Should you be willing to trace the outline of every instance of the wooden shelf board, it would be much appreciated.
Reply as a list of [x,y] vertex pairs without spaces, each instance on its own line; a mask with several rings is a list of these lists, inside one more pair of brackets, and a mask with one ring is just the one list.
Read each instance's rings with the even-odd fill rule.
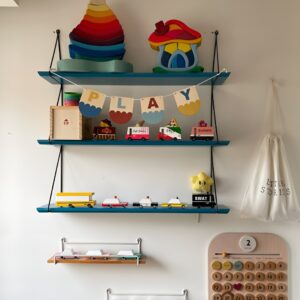
[[150,213],[159,214],[163,213],[170,214],[229,214],[230,209],[222,205],[219,205],[214,208],[207,207],[199,208],[189,206],[182,208],[160,207],[135,207],[131,206],[125,207],[112,207],[114,208],[107,207],[103,207],[97,204],[94,208],[84,207],[78,207],[74,208],[70,207],[56,207],[55,204],[51,204],[48,211],[48,205],[44,205],[37,208],[38,213]]
[[[165,73],[161,74],[155,73],[112,73],[90,72],[62,72],[58,71],[57,74],[77,84],[92,85],[132,85],[159,86],[164,85],[168,86],[181,85],[194,85],[206,80],[216,75],[218,72],[189,73]],[[40,71],[37,73],[51,84],[71,84],[69,82],[48,71]],[[204,85],[210,85],[213,83],[219,85],[223,84],[230,75],[230,71],[226,73],[222,73],[217,77],[204,83]]]
[[[75,264],[128,264],[135,265],[137,264],[137,260],[136,258],[128,259],[123,259],[109,258],[111,259],[97,258],[93,259],[89,258],[76,258],[78,259],[72,258],[64,258],[56,257],[56,259],[54,259],[54,255],[53,257],[49,258],[47,262],[50,263],[54,263]],[[139,261],[139,264],[145,264],[146,262],[145,258],[141,258]]]
[[186,140],[169,141],[151,140],[147,141],[137,140],[130,141],[126,140],[56,140],[40,139],[36,141],[41,145],[62,145],[85,146],[162,146],[160,147],[169,146],[176,146],[174,147],[181,146],[215,146],[213,147],[221,146],[225,146],[229,145],[230,141],[226,140],[221,140],[217,141],[215,140],[211,141],[207,141],[197,140],[196,141]]

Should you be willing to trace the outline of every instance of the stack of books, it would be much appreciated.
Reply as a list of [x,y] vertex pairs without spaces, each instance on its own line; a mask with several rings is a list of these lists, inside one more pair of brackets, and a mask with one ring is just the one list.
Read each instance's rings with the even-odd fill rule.
[[94,207],[96,203],[96,201],[92,199],[94,193],[90,192],[62,192],[56,194],[56,206],[61,207]]

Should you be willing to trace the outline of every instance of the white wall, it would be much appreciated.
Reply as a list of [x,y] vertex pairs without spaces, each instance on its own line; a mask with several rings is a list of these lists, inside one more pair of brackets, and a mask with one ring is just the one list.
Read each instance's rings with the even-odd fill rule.
[[[38,145],[35,139],[47,137],[49,128],[49,106],[55,104],[58,89],[37,76],[37,70],[47,70],[52,52],[55,37],[52,33],[57,27],[62,30],[64,57],[67,57],[68,33],[81,20],[88,1],[56,0],[28,0],[22,2],[18,9],[0,8],[0,102],[0,136],[1,140],[0,165],[0,296],[0,300],[35,299],[86,299],[93,300],[104,299],[107,287],[119,292],[131,291],[150,292],[178,292],[185,288],[189,290],[191,300],[207,300],[206,252],[210,240],[218,233],[228,231],[261,231],[277,233],[285,238],[290,248],[290,299],[297,300],[300,260],[299,224],[267,224],[251,220],[241,220],[238,211],[249,173],[252,155],[263,133],[262,128],[268,79],[273,75],[280,83],[280,94],[285,120],[285,140],[296,184],[300,183],[298,154],[300,145],[298,134],[299,122],[299,91],[300,45],[298,35],[300,2],[296,0],[282,1],[278,0],[252,1],[228,0],[191,0],[187,1],[171,0],[159,1],[117,0],[107,1],[119,18],[125,30],[127,51],[125,59],[133,63],[136,71],[150,71],[156,60],[156,53],[148,46],[147,37],[159,19],[177,18],[200,30],[205,38],[199,52],[203,64],[209,70],[211,65],[213,41],[211,31],[220,29],[220,64],[233,72],[227,83],[216,91],[217,112],[222,137],[232,140],[230,146],[215,150],[219,200],[233,209],[228,216],[202,216],[199,225],[196,216],[182,215],[99,215],[37,214],[36,207],[47,202],[58,149]],[[135,201],[148,194],[159,202],[176,195],[190,202],[191,192],[188,177],[201,170],[208,170],[209,149],[169,148],[81,148],[66,148],[65,163],[65,190],[94,190],[97,200],[117,194],[124,200]],[[59,247],[59,240],[63,235],[72,240],[95,241],[131,241],[142,236],[144,253],[152,258],[142,267],[109,265],[50,265],[45,262]],[[107,94],[138,96],[165,94],[173,91],[174,87],[107,87],[100,88]],[[200,118],[208,118],[209,87],[204,87],[199,90],[205,107],[199,116],[187,119],[179,116],[173,103],[168,104],[169,117],[176,116],[187,131]]]

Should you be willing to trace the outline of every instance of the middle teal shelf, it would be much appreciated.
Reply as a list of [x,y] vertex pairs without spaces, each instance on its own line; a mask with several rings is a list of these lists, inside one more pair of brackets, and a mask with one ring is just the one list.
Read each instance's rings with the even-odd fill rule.
[[209,146],[207,147],[225,146],[229,145],[230,141],[226,140],[212,141],[204,141],[200,140],[196,141],[187,140],[167,141],[153,140],[145,141],[137,140],[139,141],[115,140],[56,140],[40,139],[36,141],[41,145],[63,145],[86,146],[162,146],[160,147],[169,146],[186,146],[190,147],[199,146]]

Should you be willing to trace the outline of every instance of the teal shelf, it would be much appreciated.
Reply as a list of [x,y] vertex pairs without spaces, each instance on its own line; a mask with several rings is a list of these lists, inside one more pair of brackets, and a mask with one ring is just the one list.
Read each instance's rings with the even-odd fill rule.
[[70,84],[70,82],[59,77],[61,76],[77,84],[90,85],[135,85],[156,86],[160,86],[164,85],[168,86],[185,85],[195,85],[204,81],[208,80],[204,85],[210,85],[213,83],[219,85],[223,84],[230,75],[230,72],[222,73],[217,77],[207,80],[219,73],[215,72],[191,73],[164,73],[160,74],[156,73],[111,73],[89,72],[55,72],[58,76],[49,71],[40,71],[37,73],[51,84]]
[[187,146],[189,147],[206,146],[210,147],[225,146],[229,145],[230,141],[226,140],[212,141],[197,141],[185,140],[169,141],[151,140],[147,141],[137,140],[130,141],[126,140],[51,140],[41,139],[36,141],[41,145],[62,145],[85,146],[160,146],[162,147],[166,146],[170,147]]
[[183,208],[159,207],[135,207],[131,206],[125,207],[113,207],[111,208],[98,205],[92,208],[86,207],[79,207],[75,208],[67,207],[57,207],[53,204],[51,204],[48,211],[48,205],[44,205],[36,209],[40,213],[139,213],[174,214],[229,214],[230,209],[222,205],[219,205],[214,208],[207,207],[201,208],[197,208],[192,206],[188,206]]

